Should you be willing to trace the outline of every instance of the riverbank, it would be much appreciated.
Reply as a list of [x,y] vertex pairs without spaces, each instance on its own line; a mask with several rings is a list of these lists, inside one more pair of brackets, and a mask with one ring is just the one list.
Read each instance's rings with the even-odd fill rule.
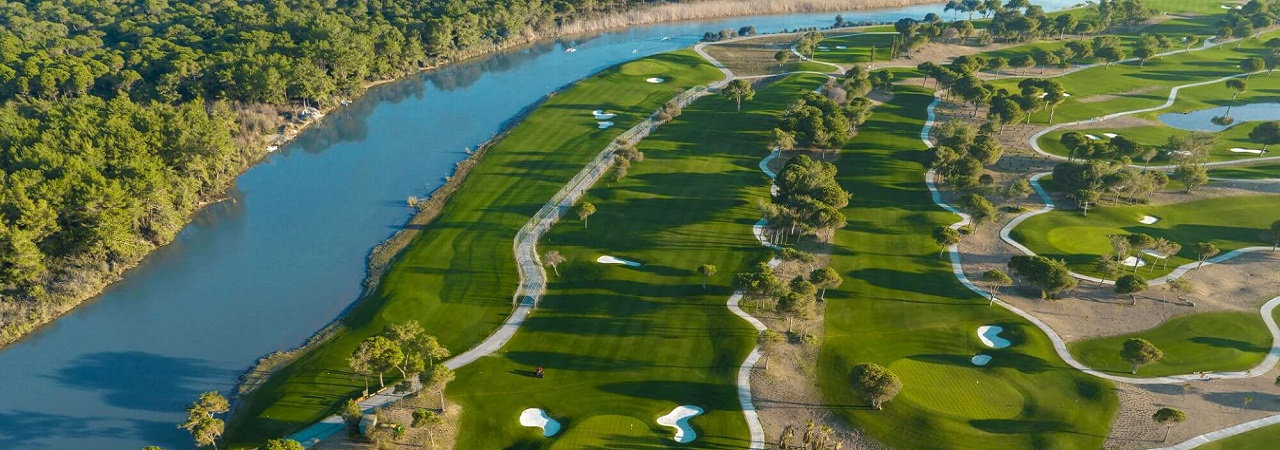
[[[747,15],[808,13],[830,11],[864,10],[941,3],[935,0],[785,0],[761,4],[747,0],[715,0],[690,4],[668,4],[642,9],[605,14],[562,24],[553,33],[528,33],[496,45],[485,45],[444,58],[433,59],[417,70],[406,71],[398,77],[366,82],[363,89],[400,80],[418,73],[437,69],[466,60],[545,40],[656,23],[723,18]],[[128,272],[146,260],[151,253],[172,243],[170,239],[149,249],[139,261],[116,265],[103,271],[92,270],[86,264],[65,276],[82,285],[68,298],[32,306],[18,314],[11,314],[10,323],[0,323],[0,349],[21,340],[100,295],[107,288],[128,276]],[[300,135],[309,127],[323,119],[313,119],[280,133],[278,140],[256,135],[235,137],[237,142],[254,141],[256,145],[243,147],[242,154],[246,156],[246,163],[236,172],[242,174],[266,158],[272,152],[265,147],[279,147]],[[196,203],[190,211],[185,212],[185,223],[190,223],[204,208],[232,198],[228,193],[236,183],[234,176],[217,193]],[[325,116],[341,106],[341,99],[330,105],[318,105],[318,110]],[[288,126],[288,122],[275,122],[276,125]],[[18,321],[12,318],[35,319]]]

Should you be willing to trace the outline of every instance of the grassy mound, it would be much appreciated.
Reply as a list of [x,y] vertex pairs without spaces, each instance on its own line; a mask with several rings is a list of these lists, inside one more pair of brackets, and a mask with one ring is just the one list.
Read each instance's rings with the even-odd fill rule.
[[[511,239],[526,221],[610,141],[678,93],[690,87],[719,79],[723,75],[691,52],[675,52],[646,58],[606,70],[553,96],[487,152],[439,216],[420,233],[389,269],[378,290],[360,301],[341,322],[345,327],[337,336],[275,374],[267,383],[245,398],[228,431],[229,442],[235,445],[249,444],[293,432],[327,415],[344,399],[357,395],[364,388],[361,378],[350,376],[346,359],[363,338],[382,332],[386,325],[412,319],[419,321],[456,355],[485,338],[505,319],[511,308],[512,289],[517,283]],[[599,130],[590,112],[596,108],[618,112],[613,129]],[[644,73],[661,72],[673,80],[656,85],[626,73],[637,71],[629,67],[640,64]]]
[[1164,359],[1139,369],[1135,375],[1149,377],[1188,374],[1201,371],[1239,371],[1255,367],[1271,349],[1272,336],[1257,313],[1233,312],[1212,312],[1175,318],[1155,328],[1131,334],[1092,339],[1070,344],[1069,349],[1081,362],[1097,370],[1128,374],[1131,366],[1120,357],[1120,350],[1125,340],[1136,337],[1146,339],[1164,352]]
[[[1197,261],[1194,245],[1202,241],[1212,242],[1224,252],[1248,246],[1264,245],[1261,232],[1280,217],[1280,196],[1263,196],[1222,197],[1160,206],[1105,207],[1092,209],[1087,217],[1076,211],[1057,210],[1030,218],[1011,231],[1011,237],[1038,254],[1052,258],[1065,260],[1070,269],[1078,273],[1095,275],[1094,264],[1100,256],[1112,252],[1108,235],[1142,233],[1180,243],[1183,249],[1168,261],[1168,269],[1154,266],[1155,257],[1143,255],[1148,265],[1138,268],[1139,275],[1150,278],[1166,274],[1176,266]],[[1162,219],[1149,225],[1138,222],[1146,214]]]

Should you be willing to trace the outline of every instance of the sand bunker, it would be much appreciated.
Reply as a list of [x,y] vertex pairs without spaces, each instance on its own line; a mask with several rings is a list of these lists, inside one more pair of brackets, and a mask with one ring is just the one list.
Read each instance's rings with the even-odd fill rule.
[[1153,224],[1159,222],[1160,218],[1148,215],[1144,215],[1139,221],[1140,223],[1147,224]]
[[837,45],[835,48],[839,50],[844,50],[848,48],[847,46],[841,45]]
[[649,78],[645,80],[649,83],[654,83],[652,84],[662,83],[666,81],[665,79],[656,77],[652,77],[654,78]]
[[637,267],[641,266],[641,263],[626,260],[607,255],[599,256],[596,261],[603,264],[616,264],[629,266],[633,267]]
[[1160,259],[1164,259],[1168,257],[1168,256],[1155,251],[1150,249],[1144,249],[1141,253]]
[[[1046,92],[1042,92],[1042,93],[1037,97],[1042,99],[1048,96]],[[1067,93],[1063,93],[1063,96],[1066,97],[1071,97],[1071,94]]]
[[683,405],[677,407],[668,414],[657,419],[657,423],[662,426],[672,427],[676,429],[674,440],[679,443],[686,443],[691,442],[696,439],[696,433],[688,423],[691,418],[702,414],[704,411],[701,407],[689,405]]
[[1089,134],[1084,135],[1089,139],[1094,140],[1099,140],[1101,139],[1097,136]]
[[1231,147],[1230,151],[1236,153],[1260,154],[1264,153],[1264,151],[1259,149],[1232,148]]
[[1008,347],[1012,344],[1008,340],[998,336],[999,333],[1003,331],[1003,328],[999,326],[982,326],[978,328],[977,333],[982,343],[989,347],[998,349]]
[[1135,265],[1138,267],[1142,267],[1146,265],[1145,261],[1143,259],[1133,256],[1129,256],[1121,263],[1125,267],[1134,267]]
[[549,417],[542,409],[536,408],[530,408],[523,411],[519,418],[519,423],[524,426],[542,428],[544,437],[551,437],[558,433],[561,427],[559,422]]
[[618,115],[614,113],[606,113],[602,110],[596,110],[592,112],[595,119],[600,120],[605,120],[610,119]]
[[598,122],[598,128],[601,129],[606,129],[611,127],[616,124],[615,123],[611,121],[602,121]]
[[989,363],[992,357],[988,355],[979,354],[971,358],[971,363],[977,366],[984,366]]
[[1176,156],[1187,157],[1192,156],[1192,152],[1184,150],[1173,150],[1168,152],[1170,156]]
[[829,50],[829,47],[825,46],[818,46],[817,49],[821,51],[824,51]]
[[1112,133],[1103,133],[1102,135],[1108,138],[1113,139],[1119,136],[1118,134]]

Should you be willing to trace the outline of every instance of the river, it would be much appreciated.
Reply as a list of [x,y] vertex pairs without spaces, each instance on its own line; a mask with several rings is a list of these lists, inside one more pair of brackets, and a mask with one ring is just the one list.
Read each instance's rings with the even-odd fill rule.
[[[230,391],[237,377],[265,353],[294,347],[342,313],[359,295],[368,251],[406,222],[411,213],[405,202],[410,195],[422,197],[441,184],[468,147],[484,142],[522,109],[554,89],[620,62],[693,45],[704,32],[753,25],[762,32],[830,24],[836,12],[649,25],[572,40],[550,41],[476,59],[371,89],[366,96],[335,112],[238,178],[231,200],[202,210],[169,246],[159,250],[97,298],[27,338],[0,351],[0,449],[134,449],[156,444],[172,450],[192,447],[189,436],[175,426],[184,418],[183,407],[204,390]],[[843,13],[848,21],[888,21],[942,11],[940,5]],[[1061,0],[1037,1],[1052,10],[1075,2]]]

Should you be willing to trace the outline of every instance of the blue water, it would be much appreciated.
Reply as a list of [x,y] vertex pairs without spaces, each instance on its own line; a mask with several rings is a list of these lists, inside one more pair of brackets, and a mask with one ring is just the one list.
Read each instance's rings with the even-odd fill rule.
[[[212,389],[230,391],[237,377],[264,353],[295,347],[341,313],[359,294],[368,251],[405,223],[411,212],[405,205],[408,195],[427,196],[465,155],[462,149],[482,143],[520,110],[556,88],[623,61],[692,45],[706,31],[752,25],[763,32],[831,24],[834,13],[744,18],[647,26],[575,39],[543,43],[463,63],[370,90],[367,96],[334,113],[239,178],[231,200],[201,211],[171,245],[158,251],[99,297],[23,341],[0,351],[0,449],[135,449],[152,444],[171,449],[191,448],[189,437],[175,426],[184,418],[183,407],[200,392]],[[941,7],[915,7],[893,10],[843,13],[848,20],[892,21],[904,16],[920,17]],[[1075,2],[1052,0],[1037,3],[1060,8]],[[564,53],[566,46],[579,48],[576,53]]]
[[1235,120],[1229,125],[1220,125],[1213,123],[1212,118],[1223,116],[1229,108],[1225,106],[1200,110],[1186,113],[1167,113],[1159,115],[1158,119],[1165,124],[1175,128],[1192,131],[1201,131],[1218,132],[1246,122],[1280,120],[1280,103],[1268,102],[1264,103],[1253,103],[1230,107],[1230,117]]

